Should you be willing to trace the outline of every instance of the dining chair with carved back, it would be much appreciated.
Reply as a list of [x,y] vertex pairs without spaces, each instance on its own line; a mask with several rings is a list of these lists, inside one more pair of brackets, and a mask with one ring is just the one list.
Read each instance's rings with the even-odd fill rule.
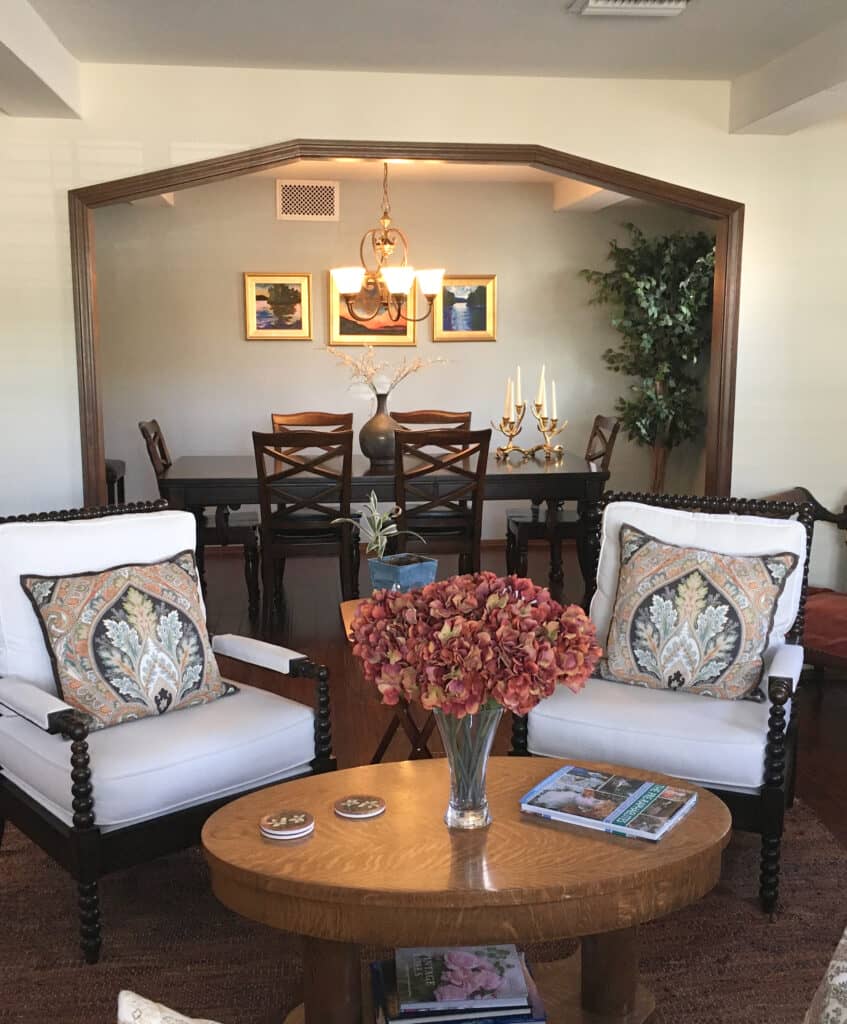
[[[332,521],[351,516],[352,429],[319,430],[287,429],[282,432],[264,433],[252,432],[260,498],[260,548],[264,594],[263,625],[270,628],[275,597],[279,597],[286,559],[293,556],[335,554],[339,560],[342,597],[347,600],[358,596],[358,538],[351,524]],[[305,476],[312,485],[304,492],[301,482]],[[293,478],[300,478],[294,493],[290,486]]]
[[[550,548],[550,587],[554,596],[560,599],[563,580],[561,547],[564,540],[578,540],[580,527],[579,510],[563,509],[560,502],[554,509],[548,508],[547,517],[541,516],[539,505],[534,503],[530,509],[511,509],[507,511],[506,552],[506,572],[527,576],[528,546],[530,540],[546,540]],[[585,460],[604,473],[608,470],[620,426],[620,419],[597,414],[594,419],[585,450]],[[584,580],[590,579],[591,567],[579,562]]]
[[[193,510],[197,522],[198,536],[197,558],[201,577],[205,584],[204,559],[206,545],[239,546],[243,547],[244,569],[250,619],[256,618],[259,607],[259,565],[257,539],[258,517],[248,510],[241,510],[240,506],[216,505],[211,516],[206,508]],[[138,423],[155,476],[158,483],[173,463],[161,426],[156,419]],[[237,511],[236,520],[232,518],[231,510]],[[160,496],[165,496],[159,488]]]
[[[480,568],[480,553],[485,477],[492,430],[437,429],[433,430],[399,430],[395,432],[395,498],[400,511],[398,522],[400,531],[411,530],[425,538],[427,553],[457,553],[459,557],[459,572],[477,572]],[[422,489],[419,483],[433,474],[438,474],[438,487],[434,495],[430,488]],[[399,545],[402,551],[413,541],[401,533]]]

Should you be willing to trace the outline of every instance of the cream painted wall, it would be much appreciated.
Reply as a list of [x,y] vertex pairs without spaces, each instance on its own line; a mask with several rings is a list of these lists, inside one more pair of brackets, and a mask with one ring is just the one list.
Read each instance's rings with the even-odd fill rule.
[[[156,483],[136,423],[156,417],[164,428],[172,454],[249,453],[251,429],[269,430],[269,412],[307,409],[352,410],[357,431],[375,406],[367,389],[349,390],[349,374],[324,352],[328,330],[327,267],[351,262],[364,229],[376,220],[381,170],[376,167],[371,182],[342,181],[339,223],[294,223],[275,220],[273,179],[251,176],[179,193],[174,208],[123,204],[95,211],[106,450],[127,462],[127,499],[156,497]],[[551,185],[397,182],[391,188],[395,221],[409,233],[417,265],[445,264],[454,274],[493,273],[498,277],[498,340],[494,343],[432,343],[431,320],[417,326],[417,349],[379,348],[377,357],[396,364],[417,354],[450,360],[408,379],[391,397],[394,409],[436,407],[473,410],[473,425],[486,426],[502,407],[505,380],[521,362],[527,394],[534,387],[542,361],[557,384],[560,416],[570,421],[561,441],[577,453],[583,449],[596,411],[611,412],[627,381],[607,371],[599,356],[616,338],[607,309],[587,305],[592,292],[577,274],[582,266],[603,266],[610,237],[626,238],[621,222],[632,219],[649,232],[701,228],[705,223],[682,211],[630,203],[595,214],[554,212]],[[248,342],[244,340],[242,282],[244,269],[313,274],[314,342]],[[649,453],[622,438],[614,459],[612,485],[619,489],[643,490],[649,480]],[[689,494],[703,488],[696,449],[672,461],[670,479],[672,488]],[[486,535],[500,537],[505,532],[504,509],[491,507]],[[530,418],[523,444],[540,440]]]
[[[735,422],[734,491],[753,495],[802,481],[831,507],[845,501],[840,442],[847,427],[847,404],[843,399],[847,354],[842,335],[847,297],[843,284],[843,239],[847,233],[847,208],[842,201],[843,171],[847,157],[847,121],[839,120],[787,137],[729,136],[727,83],[500,78],[92,65],[83,66],[83,118],[80,122],[0,119],[0,339],[3,513],[78,503],[81,499],[72,306],[67,259],[66,188],[288,138],[379,138],[543,144],[747,203]],[[842,544],[821,529],[815,552],[812,577],[822,582],[846,582]]]

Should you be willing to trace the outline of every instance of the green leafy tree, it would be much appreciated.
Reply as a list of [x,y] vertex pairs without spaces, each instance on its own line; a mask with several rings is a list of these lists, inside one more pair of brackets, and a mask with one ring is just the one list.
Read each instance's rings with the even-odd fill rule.
[[592,304],[609,304],[615,308],[610,323],[621,335],[620,345],[603,353],[604,362],[613,370],[634,378],[628,397],[620,397],[616,407],[629,438],[653,449],[652,491],[663,491],[668,452],[685,440],[696,438],[703,428],[701,357],[710,342],[715,250],[714,239],[702,232],[688,234],[679,232],[648,239],[640,229],[631,223],[623,225],[630,233],[630,246],[622,246],[612,239],[608,256],[613,268],[608,271],[584,269],[580,274],[596,289]]

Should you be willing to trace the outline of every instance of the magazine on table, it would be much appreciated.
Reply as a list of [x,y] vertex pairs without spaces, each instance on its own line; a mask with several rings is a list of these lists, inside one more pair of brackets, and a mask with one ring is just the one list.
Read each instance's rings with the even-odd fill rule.
[[693,790],[656,781],[632,778],[575,765],[568,765],[558,770],[539,783],[521,798],[520,807],[523,812],[551,819],[631,837],[658,840],[684,817],[696,803],[697,795]]
[[397,990],[395,961],[391,960],[371,962],[370,967],[375,1024],[438,1024],[454,1022],[458,1024],[546,1024],[546,1015],[537,986],[525,963],[523,954],[518,954],[520,964],[527,990],[528,1005],[521,1007],[491,1007],[487,1002],[465,1010],[454,1010],[438,1009],[400,1012]]
[[470,947],[447,947],[401,948],[395,951],[396,980],[400,1012],[435,1010],[439,1011],[490,1008],[524,1008],[528,1007],[527,986],[515,945],[481,945]]

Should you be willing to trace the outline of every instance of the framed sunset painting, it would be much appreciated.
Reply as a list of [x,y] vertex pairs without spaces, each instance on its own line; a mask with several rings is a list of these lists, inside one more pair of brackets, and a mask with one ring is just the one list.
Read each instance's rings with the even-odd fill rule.
[[387,312],[383,311],[370,320],[359,321],[349,315],[345,302],[340,296],[330,273],[328,286],[329,292],[329,345],[334,346],[415,346],[415,293],[413,289],[409,296],[406,307],[409,320],[404,316],[397,321],[392,321]]
[[245,313],[245,332],[247,340],[311,340],[312,328],[311,274],[284,274],[244,273]]

